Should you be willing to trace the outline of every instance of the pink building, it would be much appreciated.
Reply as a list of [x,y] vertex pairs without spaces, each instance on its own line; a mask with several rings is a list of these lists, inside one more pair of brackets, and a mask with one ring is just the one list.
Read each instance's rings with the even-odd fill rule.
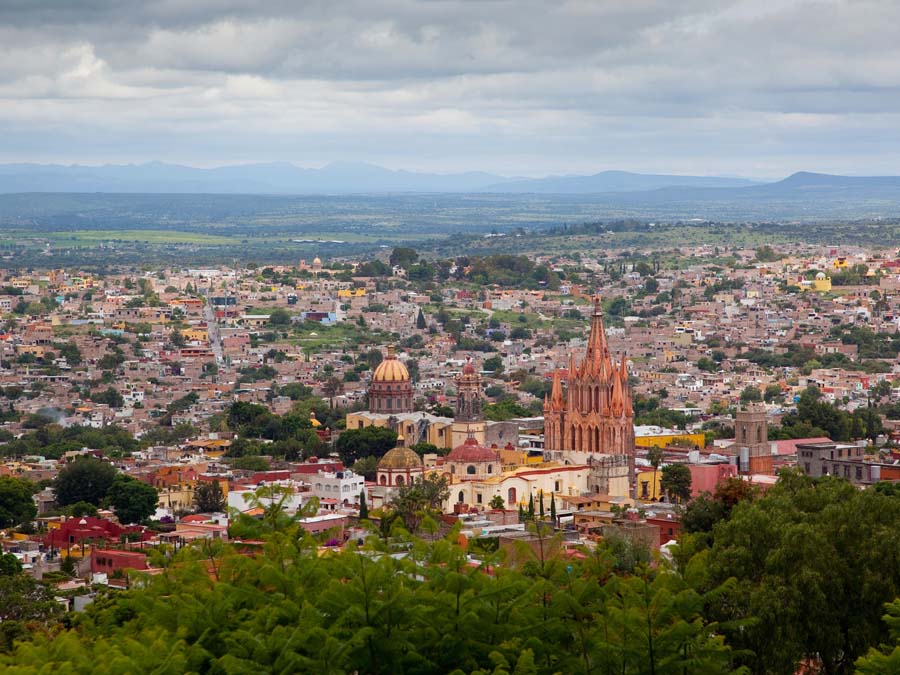
[[715,464],[688,464],[692,478],[691,489],[692,498],[703,492],[714,492],[717,486],[722,482],[737,475],[737,466],[726,463],[719,463]]

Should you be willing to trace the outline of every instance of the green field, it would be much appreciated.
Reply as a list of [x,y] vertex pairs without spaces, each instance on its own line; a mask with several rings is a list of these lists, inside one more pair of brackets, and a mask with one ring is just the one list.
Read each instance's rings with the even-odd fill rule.
[[67,232],[55,232],[41,235],[45,238],[49,239],[62,246],[68,243],[72,245],[94,245],[115,242],[133,242],[153,244],[187,244],[218,245],[235,243],[235,238],[226,236],[210,235],[195,232],[168,230],[147,230],[78,230]]

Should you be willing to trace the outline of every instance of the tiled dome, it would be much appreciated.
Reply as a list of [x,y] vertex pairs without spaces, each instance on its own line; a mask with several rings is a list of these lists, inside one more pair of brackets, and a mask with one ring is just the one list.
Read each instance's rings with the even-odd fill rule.
[[456,447],[447,455],[447,460],[461,463],[482,462],[495,462],[499,461],[499,456],[495,450],[479,445],[478,441],[473,437],[469,437],[463,444]]
[[410,378],[409,372],[405,365],[398,360],[395,355],[392,348],[389,348],[387,357],[377,366],[373,374],[373,382],[408,382]]
[[423,466],[423,462],[417,453],[409,448],[401,446],[398,446],[387,452],[378,463],[378,470],[387,469],[392,470],[421,469]]

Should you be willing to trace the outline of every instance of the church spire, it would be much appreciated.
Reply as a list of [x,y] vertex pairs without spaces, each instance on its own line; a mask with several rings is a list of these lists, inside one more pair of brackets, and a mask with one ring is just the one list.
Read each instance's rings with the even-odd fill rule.
[[564,405],[561,378],[559,369],[554,369],[552,381],[552,386],[550,400],[550,405],[553,410],[563,410],[565,406]]
[[605,330],[603,320],[603,313],[599,296],[595,296],[593,302],[593,309],[590,332],[586,356],[586,364],[591,372],[597,372],[607,348]]
[[633,408],[631,398],[631,392],[628,383],[629,376],[627,366],[627,359],[624,352],[621,357],[620,367],[618,377],[621,382],[623,392],[624,414],[628,417],[633,417]]

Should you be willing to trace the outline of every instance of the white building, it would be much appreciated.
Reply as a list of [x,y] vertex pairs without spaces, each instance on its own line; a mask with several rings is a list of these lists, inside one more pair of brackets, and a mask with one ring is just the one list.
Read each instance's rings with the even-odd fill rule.
[[344,505],[359,504],[359,497],[365,486],[364,477],[349,470],[334,472],[326,472],[320,471],[310,479],[312,486],[312,494],[322,500],[336,500],[339,506]]

